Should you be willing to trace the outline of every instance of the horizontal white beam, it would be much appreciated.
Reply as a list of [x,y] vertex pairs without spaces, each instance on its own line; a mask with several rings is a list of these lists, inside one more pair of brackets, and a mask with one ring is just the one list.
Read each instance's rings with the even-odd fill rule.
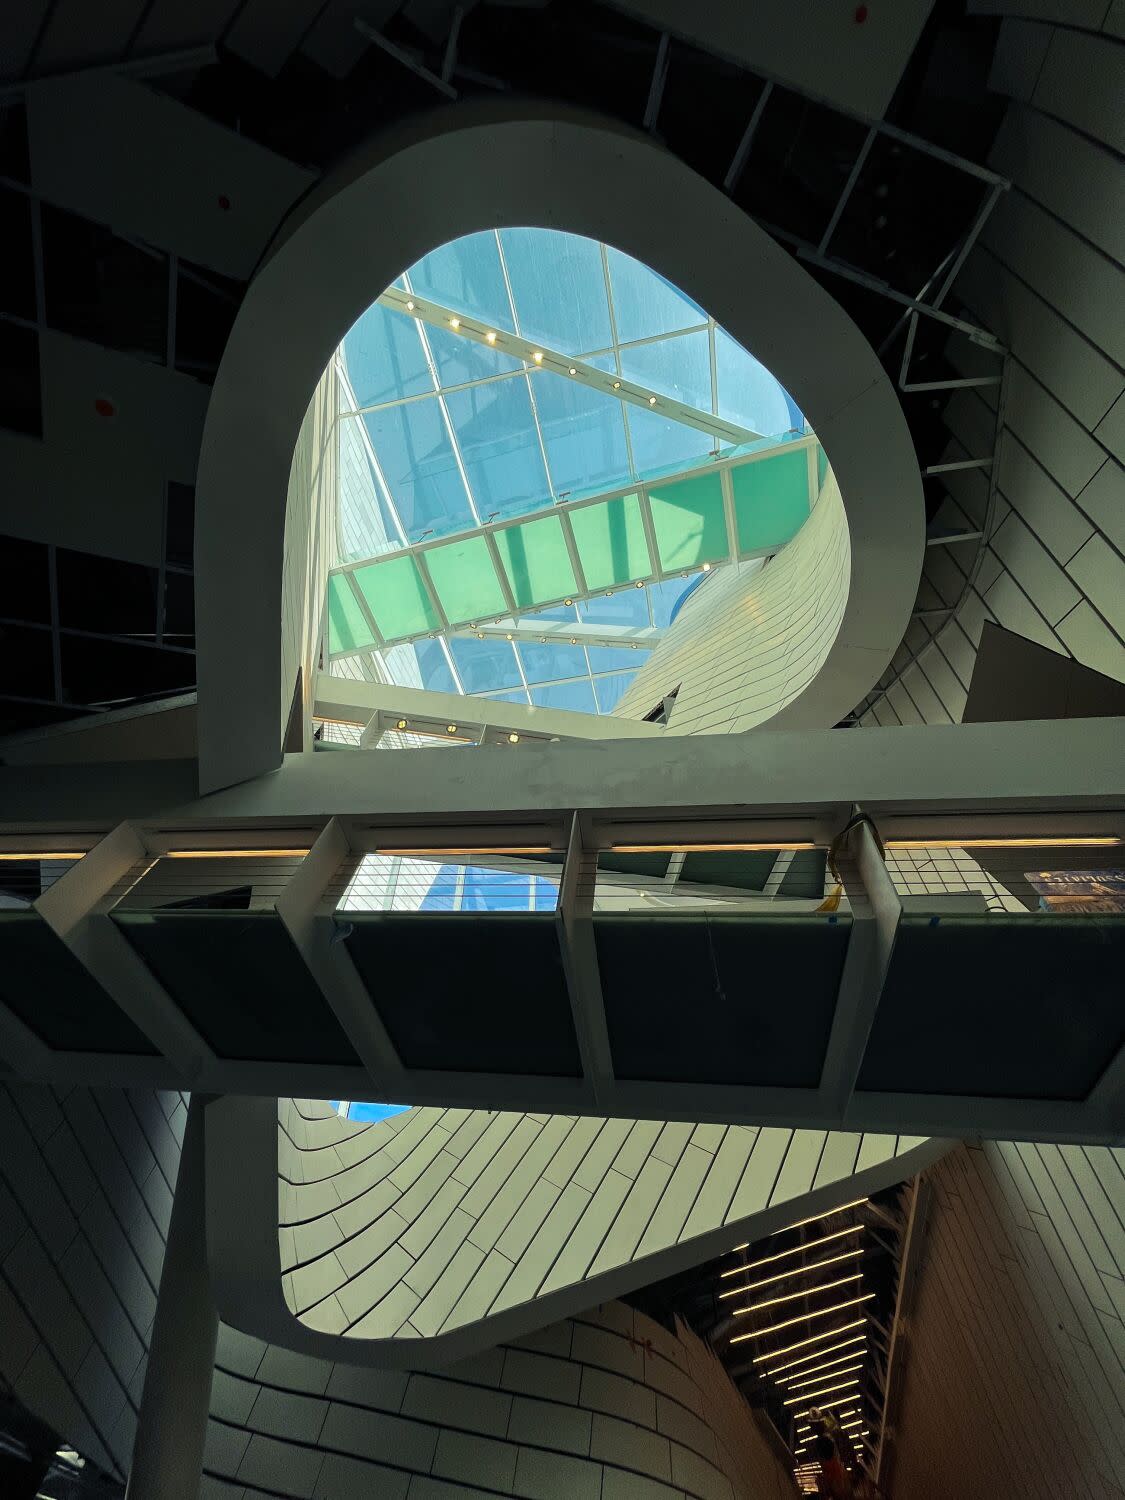
[[651,650],[663,639],[665,632],[662,627],[594,624],[586,622],[536,621],[525,617],[499,620],[478,625],[476,629],[464,628],[452,631],[451,635],[478,639],[497,638],[515,642],[564,644],[588,646],[636,647]]
[[530,372],[545,372],[599,391],[610,398],[648,410],[657,409],[661,415],[701,431],[726,444],[743,444],[766,435],[718,417],[584,361],[578,355],[569,355],[483,322],[478,318],[410,292],[391,287],[378,300],[382,306],[523,361]]

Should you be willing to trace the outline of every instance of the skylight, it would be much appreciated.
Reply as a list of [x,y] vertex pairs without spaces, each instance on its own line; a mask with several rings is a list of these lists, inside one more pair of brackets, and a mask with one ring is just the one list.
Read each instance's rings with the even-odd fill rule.
[[374,303],[346,335],[334,362],[339,391],[339,498],[336,565],[329,579],[325,650],[330,673],[594,713],[610,713],[686,593],[710,570],[736,558],[764,557],[786,543],[807,517],[815,487],[816,445],[799,410],[774,378],[690,298],[638,261],[609,246],[554,230],[518,228],[469,235],[425,255]]

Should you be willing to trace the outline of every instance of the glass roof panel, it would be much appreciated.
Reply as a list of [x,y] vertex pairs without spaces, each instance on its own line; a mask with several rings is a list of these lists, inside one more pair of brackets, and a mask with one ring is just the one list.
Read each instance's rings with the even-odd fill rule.
[[547,682],[557,678],[586,676],[588,669],[585,654],[580,646],[575,647],[551,641],[545,644],[521,642],[517,649],[528,682],[532,684]]
[[702,563],[715,561],[727,554],[728,547],[721,484],[719,474],[702,474],[680,482],[650,489],[650,502],[659,555],[663,571],[698,568]]
[[579,681],[561,682],[532,688],[530,695],[533,706],[594,714],[598,711],[592,683],[587,677]]
[[441,622],[429,599],[414,557],[400,556],[355,571],[355,580],[384,639],[391,640],[440,629]]
[[[450,643],[454,661],[467,693],[485,692],[522,687],[523,681],[512,643],[495,638],[488,638],[482,641],[465,637],[454,637]],[[527,701],[524,694],[520,701]]]
[[469,314],[500,329],[515,331],[495,234],[489,230],[460,238],[429,252],[411,267],[407,275],[410,288],[428,299]]
[[346,410],[433,390],[433,383],[417,329],[410,321],[376,303],[360,317],[346,336],[341,347],[347,383],[344,388],[348,395]]
[[792,538],[809,515],[809,462],[807,450],[782,451],[776,455],[733,468],[730,473],[740,550],[745,552],[776,548]]
[[378,459],[408,539],[413,542],[430,533],[441,535],[475,525],[476,519],[456,460],[437,398],[369,413],[361,418]]
[[562,499],[575,490],[610,489],[630,481],[630,472],[622,403],[604,393],[546,371],[535,376],[534,392],[544,444],[556,494]]
[[625,588],[608,596],[583,601],[578,605],[579,617],[585,622],[596,624],[612,624],[643,627],[649,625],[648,604],[653,585],[641,590]]
[[725,419],[764,434],[781,434],[800,421],[794,422],[794,413],[799,417],[777,380],[765,367],[720,327],[715,328],[718,413]]
[[617,339],[622,343],[679,330],[706,322],[708,316],[695,302],[654,271],[632,257],[612,247],[606,247],[616,318]]
[[652,573],[645,537],[639,501],[636,495],[629,495],[600,504],[586,506],[570,512],[570,520],[584,574],[589,588],[596,590],[606,589],[647,577]]
[[431,549],[425,553],[426,563],[439,600],[451,624],[463,624],[508,613],[506,602],[494,569],[486,539],[480,536],[473,536]]
[[708,433],[672,420],[656,411],[629,406],[626,414],[631,440],[635,471],[641,477],[703,460],[719,445],[718,440]]
[[458,691],[457,683],[440,642],[431,640],[414,643],[414,647],[419,675],[419,685],[433,691],[454,693]]
[[624,376],[661,395],[667,396],[703,412],[710,412],[712,408],[710,357],[710,341],[706,329],[694,333],[684,334],[652,343],[621,349],[621,371]]
[[445,399],[479,515],[484,522],[495,516],[504,516],[549,503],[550,493],[526,376],[451,393]]
[[604,646],[592,645],[587,648],[591,671],[594,675],[620,671],[635,671],[651,654],[648,650],[631,646]]
[[374,644],[374,640],[358,603],[355,599],[346,575],[331,575],[328,581],[327,605],[328,621],[328,648],[330,652],[348,651],[356,648]]
[[623,672],[594,680],[594,686],[599,712],[605,714],[611,712],[633,681],[635,672]]
[[613,340],[599,244],[584,237],[538,228],[515,228],[499,231],[521,335],[561,352],[577,354],[610,346]]
[[338,530],[341,561],[362,560],[401,545],[394,511],[387,500],[376,470],[374,451],[362,419],[343,416],[338,424],[337,470],[338,476]]
[[572,595],[577,588],[564,537],[561,520],[556,516],[549,516],[495,532],[495,541],[518,608],[525,609],[542,600]]

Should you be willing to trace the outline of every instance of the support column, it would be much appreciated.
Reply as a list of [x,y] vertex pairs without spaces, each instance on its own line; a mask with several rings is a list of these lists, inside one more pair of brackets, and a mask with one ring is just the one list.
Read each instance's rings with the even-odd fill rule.
[[219,1319],[211,1292],[206,1248],[204,1161],[204,1111],[209,1096],[193,1095],[190,1101],[161,1278],[126,1500],[198,1500]]

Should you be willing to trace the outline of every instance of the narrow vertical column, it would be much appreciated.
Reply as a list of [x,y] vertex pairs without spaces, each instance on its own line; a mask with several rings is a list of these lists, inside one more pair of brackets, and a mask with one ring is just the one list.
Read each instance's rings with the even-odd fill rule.
[[208,1096],[191,1096],[162,1271],[126,1500],[198,1500],[218,1325],[208,1272],[205,1221],[204,1148],[204,1111]]

